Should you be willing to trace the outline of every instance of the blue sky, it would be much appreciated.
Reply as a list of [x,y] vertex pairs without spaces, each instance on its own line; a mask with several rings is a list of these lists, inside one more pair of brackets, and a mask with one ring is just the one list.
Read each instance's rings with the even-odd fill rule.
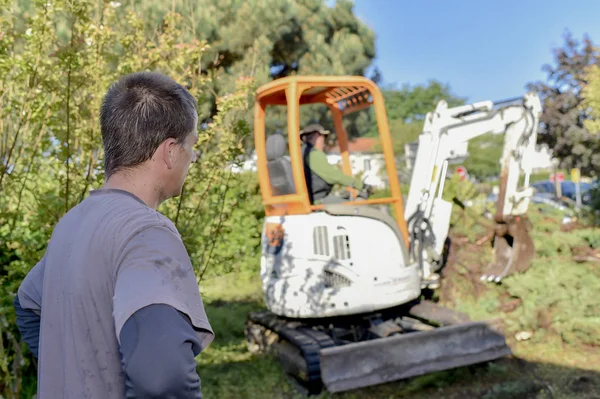
[[395,83],[400,86],[406,82],[411,85],[425,83],[431,78],[449,84],[454,94],[468,98],[469,102],[483,100],[498,100],[522,95],[528,82],[546,79],[546,74],[541,70],[544,64],[553,62],[552,48],[564,45],[563,36],[568,28],[578,40],[587,32],[594,43],[600,45],[600,0],[573,1],[545,0],[510,0],[494,1],[454,0],[355,0],[355,14],[376,32],[377,59],[373,62],[383,72],[384,84]]

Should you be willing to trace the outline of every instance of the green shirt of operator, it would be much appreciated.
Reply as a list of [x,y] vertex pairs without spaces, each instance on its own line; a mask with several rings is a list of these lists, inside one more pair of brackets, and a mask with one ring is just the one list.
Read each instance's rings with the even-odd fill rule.
[[304,166],[305,177],[311,203],[341,202],[341,200],[329,195],[336,184],[341,186],[354,188],[360,191],[364,188],[361,180],[347,175],[337,167],[329,163],[323,150],[325,145],[325,137],[331,133],[319,124],[312,124],[307,126],[299,133],[302,141],[302,151]]

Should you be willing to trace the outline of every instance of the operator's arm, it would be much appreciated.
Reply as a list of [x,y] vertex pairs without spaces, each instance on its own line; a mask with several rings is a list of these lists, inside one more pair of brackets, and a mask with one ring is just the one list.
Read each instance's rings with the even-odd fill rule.
[[137,311],[125,322],[120,334],[122,362],[126,377],[126,397],[173,398],[202,398],[199,376],[196,371],[195,357],[200,353],[201,339],[186,316],[169,305],[159,304],[153,304]]
[[310,169],[325,181],[330,184],[338,184],[347,187],[352,187],[362,191],[363,188],[363,183],[358,179],[354,179],[350,176],[347,175],[327,161],[326,155],[321,151],[310,151],[309,158]]
[[173,227],[161,225],[147,228],[136,234],[126,245],[118,261],[114,298],[114,315],[116,332],[122,356],[122,362],[126,380],[126,397],[202,398],[200,379],[196,371],[195,357],[213,340],[214,335],[205,312],[189,257],[179,235]]
[[40,325],[41,317],[43,279],[45,267],[45,257],[30,270],[30,271],[21,283],[14,301],[14,305],[16,313],[16,321],[18,329],[25,342],[36,359],[38,357]]

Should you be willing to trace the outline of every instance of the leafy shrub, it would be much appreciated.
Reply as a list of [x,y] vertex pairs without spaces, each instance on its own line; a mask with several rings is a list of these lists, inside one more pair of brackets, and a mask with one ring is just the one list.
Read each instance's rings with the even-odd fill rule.
[[[444,188],[443,199],[447,201],[454,202],[452,209],[451,224],[455,232],[466,235],[467,237],[472,238],[485,231],[485,221],[482,226],[483,215],[487,208],[486,199],[486,195],[479,190],[477,186],[468,180],[462,181],[459,175],[455,174],[446,181]],[[463,204],[464,208],[459,204]]]
[[[538,256],[529,270],[521,275],[516,275],[505,280],[505,285],[509,294],[513,297],[520,298],[523,306],[518,307],[510,318],[513,329],[528,329],[532,330],[549,329],[559,332],[564,339],[577,339],[592,344],[596,338],[593,332],[597,331],[600,312],[597,303],[597,293],[600,289],[600,275],[592,271],[588,265],[576,263],[563,256],[559,256],[555,254],[545,255],[538,252]],[[536,240],[536,245],[540,244],[540,240]]]

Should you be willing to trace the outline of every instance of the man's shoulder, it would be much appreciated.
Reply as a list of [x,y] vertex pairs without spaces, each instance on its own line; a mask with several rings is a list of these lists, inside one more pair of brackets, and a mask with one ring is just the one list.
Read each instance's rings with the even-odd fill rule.
[[71,215],[67,215],[71,221],[77,223],[85,221],[90,223],[96,229],[106,229],[123,240],[149,228],[156,227],[163,227],[179,235],[176,227],[168,217],[149,207],[133,194],[119,190],[94,190],[76,207],[70,211]]

